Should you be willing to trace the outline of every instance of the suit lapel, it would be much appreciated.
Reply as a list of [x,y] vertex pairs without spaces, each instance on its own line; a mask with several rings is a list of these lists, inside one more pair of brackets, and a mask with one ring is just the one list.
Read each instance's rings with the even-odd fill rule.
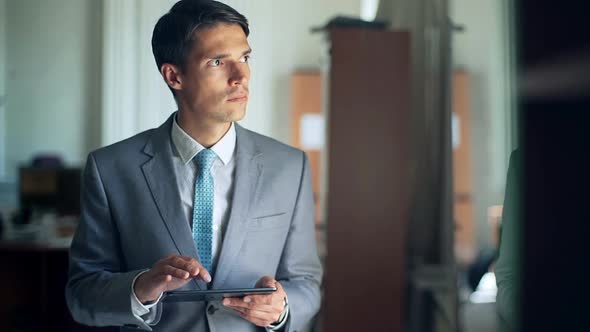
[[249,208],[256,198],[263,171],[260,152],[246,130],[236,124],[236,132],[237,136],[236,145],[236,160],[235,183],[231,209],[226,233],[223,240],[220,256],[217,263],[217,267],[213,279],[213,288],[221,288],[227,277],[240,251],[246,235],[246,231]]
[[[179,253],[184,256],[188,256],[198,258],[198,254],[192,238],[192,232],[189,224],[182,212],[182,205],[180,195],[177,186],[177,180],[172,160],[173,152],[172,142],[170,137],[173,114],[163,125],[156,129],[154,133],[144,148],[144,153],[153,157],[140,167],[141,168],[161,217]],[[199,289],[206,289],[205,283],[197,281]]]

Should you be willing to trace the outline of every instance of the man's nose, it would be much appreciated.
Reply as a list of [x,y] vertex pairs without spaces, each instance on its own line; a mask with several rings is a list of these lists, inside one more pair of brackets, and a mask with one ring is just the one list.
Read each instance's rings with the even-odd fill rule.
[[230,76],[230,85],[242,85],[247,83],[249,79],[249,69],[246,64],[242,63],[239,63],[234,65]]

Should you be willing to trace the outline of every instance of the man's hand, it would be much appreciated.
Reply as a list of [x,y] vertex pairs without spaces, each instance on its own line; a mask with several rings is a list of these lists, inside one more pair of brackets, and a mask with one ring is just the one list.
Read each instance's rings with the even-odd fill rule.
[[267,287],[276,287],[278,290],[270,294],[262,295],[249,295],[242,298],[227,298],[222,301],[223,305],[233,309],[239,313],[241,317],[260,327],[266,327],[278,320],[284,309],[284,302],[286,294],[280,283],[271,277],[265,276],[260,279],[256,284],[256,288]]
[[148,302],[157,300],[162,292],[174,290],[183,286],[189,282],[193,278],[198,277],[207,283],[211,281],[211,277],[208,271],[198,262],[194,258],[172,254],[156,262],[150,270],[142,274],[136,281],[134,285],[134,292],[140,302],[144,304]]

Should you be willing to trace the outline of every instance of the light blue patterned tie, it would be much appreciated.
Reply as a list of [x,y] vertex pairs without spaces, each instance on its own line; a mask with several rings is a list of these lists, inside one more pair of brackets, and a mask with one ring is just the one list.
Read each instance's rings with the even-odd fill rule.
[[195,190],[193,212],[193,239],[197,248],[202,265],[211,273],[212,261],[212,250],[213,230],[212,232],[214,201],[214,180],[210,170],[217,156],[212,150],[204,149],[198,153],[196,157],[197,165],[197,177],[195,183]]

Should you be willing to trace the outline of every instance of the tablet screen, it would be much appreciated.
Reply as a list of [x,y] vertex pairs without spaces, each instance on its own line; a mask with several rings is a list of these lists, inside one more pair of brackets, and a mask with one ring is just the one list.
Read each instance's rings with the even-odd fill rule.
[[277,290],[274,286],[270,288],[248,288],[226,289],[202,290],[180,291],[175,291],[165,292],[162,298],[162,302],[179,302],[202,301],[209,301],[222,300],[223,298],[234,297],[242,297],[248,295],[254,295],[269,294]]

